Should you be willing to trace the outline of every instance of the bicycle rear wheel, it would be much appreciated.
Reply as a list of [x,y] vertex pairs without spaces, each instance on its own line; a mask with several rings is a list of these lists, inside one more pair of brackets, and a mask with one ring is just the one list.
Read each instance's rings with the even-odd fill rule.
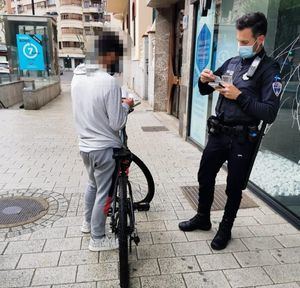
[[119,259],[120,267],[119,265],[120,287],[123,288],[129,288],[129,275],[128,252],[128,217],[127,219],[128,211],[127,188],[127,178],[121,176],[119,179],[119,221],[118,230],[119,252]]
[[150,203],[152,200],[154,196],[155,191],[155,187],[153,178],[149,170],[142,160],[139,158],[134,154],[132,154],[132,161],[129,170],[129,181],[131,185],[132,189],[133,199],[134,203]]

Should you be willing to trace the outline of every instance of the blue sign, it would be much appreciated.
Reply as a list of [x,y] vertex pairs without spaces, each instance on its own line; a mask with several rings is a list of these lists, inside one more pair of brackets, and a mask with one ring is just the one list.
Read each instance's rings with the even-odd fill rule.
[[197,42],[196,57],[196,63],[198,68],[200,72],[207,66],[210,60],[211,46],[211,33],[206,23],[205,23],[202,28],[198,36]]
[[31,35],[23,34],[17,34],[17,43],[19,62],[19,68],[22,70],[45,70],[45,66],[43,50],[43,46],[42,35],[38,34]]
[[212,38],[214,26],[215,12],[215,1],[212,1],[212,5],[210,10],[208,10],[208,16],[202,16],[202,10],[201,5],[199,5],[196,34],[195,52],[194,65],[193,86],[192,99],[191,116],[190,137],[201,146],[204,146],[206,141],[206,122],[208,115],[208,96],[204,96],[200,94],[198,87],[198,82],[201,72],[206,68],[211,68]]

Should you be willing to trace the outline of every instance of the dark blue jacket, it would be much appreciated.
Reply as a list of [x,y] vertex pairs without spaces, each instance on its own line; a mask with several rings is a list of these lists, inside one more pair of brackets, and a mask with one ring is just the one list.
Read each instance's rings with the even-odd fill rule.
[[[246,81],[241,78],[248,70],[255,57],[247,59],[243,59],[240,57],[235,57],[228,60],[218,69],[213,73],[221,77],[221,76],[228,73],[228,67],[232,69],[232,62],[236,63],[233,78],[233,84],[242,92],[235,101],[226,98],[220,94],[216,108],[216,115],[222,119],[226,123],[233,124],[258,124],[262,120],[271,123],[275,120],[280,104],[280,84],[281,86],[280,69],[279,64],[269,57],[265,55],[252,78]],[[198,84],[201,95],[206,95],[211,93],[215,90],[206,83],[204,84],[199,80]],[[265,53],[264,49],[258,55],[262,57]]]

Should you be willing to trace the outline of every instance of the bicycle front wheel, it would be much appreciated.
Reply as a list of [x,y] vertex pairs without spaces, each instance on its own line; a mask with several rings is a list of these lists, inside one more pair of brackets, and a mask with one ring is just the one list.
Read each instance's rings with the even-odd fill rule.
[[127,178],[121,176],[119,179],[119,221],[118,230],[119,252],[119,259],[120,267],[119,265],[120,285],[121,288],[129,288],[129,280],[128,247],[128,217],[127,219],[128,211],[127,188]]
[[132,154],[132,161],[129,170],[129,181],[131,185],[133,197],[133,202],[136,203],[150,203],[152,200],[154,196],[155,191],[155,187],[153,178],[149,170],[142,160],[139,158],[134,154]]

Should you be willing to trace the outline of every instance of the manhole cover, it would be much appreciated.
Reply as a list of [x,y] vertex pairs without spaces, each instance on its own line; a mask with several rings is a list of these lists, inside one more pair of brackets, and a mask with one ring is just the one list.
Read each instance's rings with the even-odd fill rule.
[[19,236],[23,234],[30,233],[46,227],[52,226],[54,222],[65,216],[68,209],[68,200],[63,196],[65,195],[56,192],[39,189],[23,189],[1,190],[0,188],[0,235],[4,235],[5,239]]
[[[216,185],[215,187],[214,200],[211,211],[218,210],[224,210],[227,199],[227,196],[225,192],[226,186],[227,185]],[[199,187],[197,186],[183,186],[181,188],[185,197],[186,197],[189,202],[194,210],[197,210],[198,206],[198,199]],[[241,203],[240,208],[251,208],[258,207],[258,205],[248,196],[243,192],[243,197]]]
[[42,217],[47,213],[49,206],[48,202],[44,199],[40,197],[26,197],[5,197],[0,199],[0,228],[5,228],[18,226],[33,222]]
[[144,132],[155,132],[170,131],[164,126],[145,126],[141,127]]

